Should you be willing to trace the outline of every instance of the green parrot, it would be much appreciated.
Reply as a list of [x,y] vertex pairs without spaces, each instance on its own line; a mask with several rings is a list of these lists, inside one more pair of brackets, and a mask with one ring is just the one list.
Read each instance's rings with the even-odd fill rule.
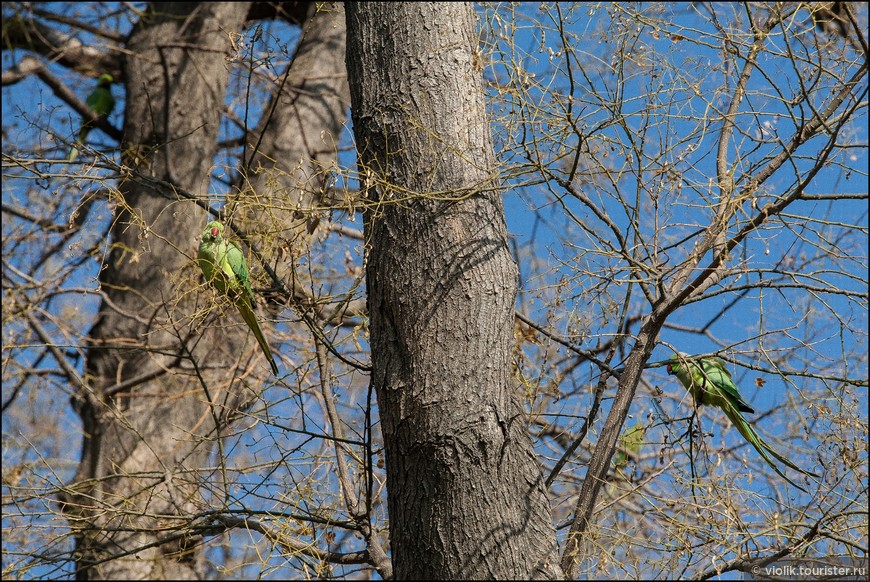
[[278,376],[278,369],[269,346],[264,337],[254,311],[256,304],[254,295],[249,281],[247,264],[242,251],[236,243],[223,238],[224,227],[219,221],[210,221],[203,232],[197,259],[206,281],[232,300],[264,352],[274,374]]
[[[115,105],[115,100],[111,92],[111,86],[114,80],[111,74],[103,74],[98,79],[98,83],[96,89],[87,97],[86,102],[87,106],[98,116],[105,119],[110,115]],[[83,121],[78,132],[77,144],[83,144],[92,128],[90,123]],[[68,161],[74,161],[78,155],[78,149],[74,145],[68,157]]]
[[637,459],[644,443],[646,428],[643,424],[639,423],[627,429],[623,434],[620,440],[616,454],[614,457],[614,466],[618,469],[627,465],[630,459]]
[[732,378],[723,361],[714,357],[695,359],[683,352],[672,357],[667,366],[668,373],[676,376],[683,385],[691,394],[697,405],[711,405],[720,407],[738,431],[758,452],[777,474],[793,485],[804,491],[805,489],[788,478],[774,463],[773,457],[791,468],[808,476],[818,477],[818,475],[804,470],[776,451],[760,437],[743,416],[742,412],[755,413],[741,396]]

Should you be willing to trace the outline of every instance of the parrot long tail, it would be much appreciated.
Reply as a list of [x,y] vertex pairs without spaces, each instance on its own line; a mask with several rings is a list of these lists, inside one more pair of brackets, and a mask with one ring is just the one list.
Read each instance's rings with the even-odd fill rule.
[[83,124],[78,133],[78,138],[72,148],[68,156],[67,161],[71,162],[78,158],[79,153],[78,146],[85,143],[85,141],[91,129],[87,124]]
[[798,466],[776,451],[758,436],[754,430],[738,411],[734,410],[725,410],[726,414],[746,441],[750,443],[773,469],[778,474],[790,483],[802,491],[807,492],[804,488],[787,477],[777,466],[771,457],[772,457],[791,468],[805,475],[818,478],[818,475],[807,471]]
[[251,306],[244,296],[235,303],[245,322],[254,334],[271,367],[273,373],[277,376],[279,372],[277,365],[274,360],[271,350],[260,328],[255,314]]

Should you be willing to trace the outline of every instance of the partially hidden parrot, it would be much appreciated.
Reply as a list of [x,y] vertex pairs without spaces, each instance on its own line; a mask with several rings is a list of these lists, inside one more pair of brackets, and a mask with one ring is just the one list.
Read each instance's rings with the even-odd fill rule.
[[219,221],[210,221],[203,232],[198,249],[197,260],[207,282],[213,285],[216,289],[230,298],[253,333],[266,357],[274,374],[278,376],[278,369],[269,346],[264,337],[255,314],[256,301],[250,283],[246,261],[240,247],[234,242],[223,237],[224,227]]
[[694,358],[684,353],[672,357],[667,366],[667,373],[675,375],[692,396],[697,405],[711,405],[720,407],[738,431],[759,453],[775,472],[802,491],[807,491],[787,477],[774,463],[773,458],[799,472],[812,477],[819,475],[804,470],[776,451],[762,439],[743,416],[742,412],[755,413],[741,396],[732,378],[723,361],[716,357]]
[[615,468],[619,469],[627,465],[630,459],[636,460],[643,446],[647,427],[640,423],[638,423],[627,429],[623,434],[620,440],[617,451],[614,457],[614,464]]
[[[105,119],[110,115],[115,105],[115,100],[111,92],[111,86],[114,80],[111,74],[103,74],[98,79],[97,87],[86,99],[87,106],[99,117]],[[79,154],[77,146],[83,144],[93,126],[84,119],[79,130],[76,144],[69,153],[68,161],[74,161]]]

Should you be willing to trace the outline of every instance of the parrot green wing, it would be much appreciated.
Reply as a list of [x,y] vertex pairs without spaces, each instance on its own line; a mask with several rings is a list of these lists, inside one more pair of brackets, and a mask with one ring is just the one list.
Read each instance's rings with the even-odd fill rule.
[[236,243],[223,238],[223,226],[220,222],[212,221],[207,226],[203,233],[199,247],[197,260],[206,280],[221,292],[231,299],[255,337],[266,357],[274,374],[278,375],[279,371],[270,348],[259,325],[254,309],[256,305],[255,298],[250,283],[246,261],[242,252]]
[[618,469],[627,465],[629,460],[637,458],[642,448],[644,442],[646,427],[642,424],[638,423],[627,429],[623,434],[620,440],[618,449],[614,459],[614,466]]
[[[99,117],[106,118],[110,115],[114,108],[115,104],[115,100],[111,92],[111,85],[114,80],[112,76],[108,74],[104,74],[99,77],[97,87],[86,99],[86,105]],[[86,139],[92,128],[91,124],[83,122],[79,128],[77,143],[82,144]],[[68,160],[73,162],[79,153],[77,147],[73,147],[69,155]]]
[[232,241],[227,241],[226,250],[221,266],[234,280],[240,294],[249,301],[252,307],[256,305],[256,301],[251,286],[246,261],[242,252],[238,245]]
[[723,361],[718,358],[705,358],[701,360],[699,371],[707,382],[716,388],[722,396],[728,400],[742,412],[754,413],[754,409],[749,406],[742,397]]
[[111,86],[113,79],[111,75],[102,75],[99,80],[97,88],[87,97],[86,103],[98,116],[105,117],[109,115],[113,111],[115,104],[115,100],[111,92]]
[[716,406],[721,408],[728,404],[736,406],[742,412],[755,412],[741,396],[729,372],[722,361],[717,358],[704,358],[699,362],[693,361],[687,354],[680,354],[672,357],[668,365],[668,372],[676,376],[683,385],[691,394],[698,404]]

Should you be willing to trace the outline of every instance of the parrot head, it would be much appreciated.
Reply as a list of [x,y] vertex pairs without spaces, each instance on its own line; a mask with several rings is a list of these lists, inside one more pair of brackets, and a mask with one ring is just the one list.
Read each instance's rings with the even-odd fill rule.
[[680,352],[676,355],[672,356],[669,362],[666,367],[666,370],[669,375],[674,375],[679,373],[682,367],[681,361],[687,361],[690,357],[688,353]]
[[224,226],[220,222],[216,221],[210,221],[202,235],[203,240],[207,242],[213,242],[221,238]]
[[98,79],[98,87],[107,87],[111,85],[114,81],[112,74],[102,74]]

